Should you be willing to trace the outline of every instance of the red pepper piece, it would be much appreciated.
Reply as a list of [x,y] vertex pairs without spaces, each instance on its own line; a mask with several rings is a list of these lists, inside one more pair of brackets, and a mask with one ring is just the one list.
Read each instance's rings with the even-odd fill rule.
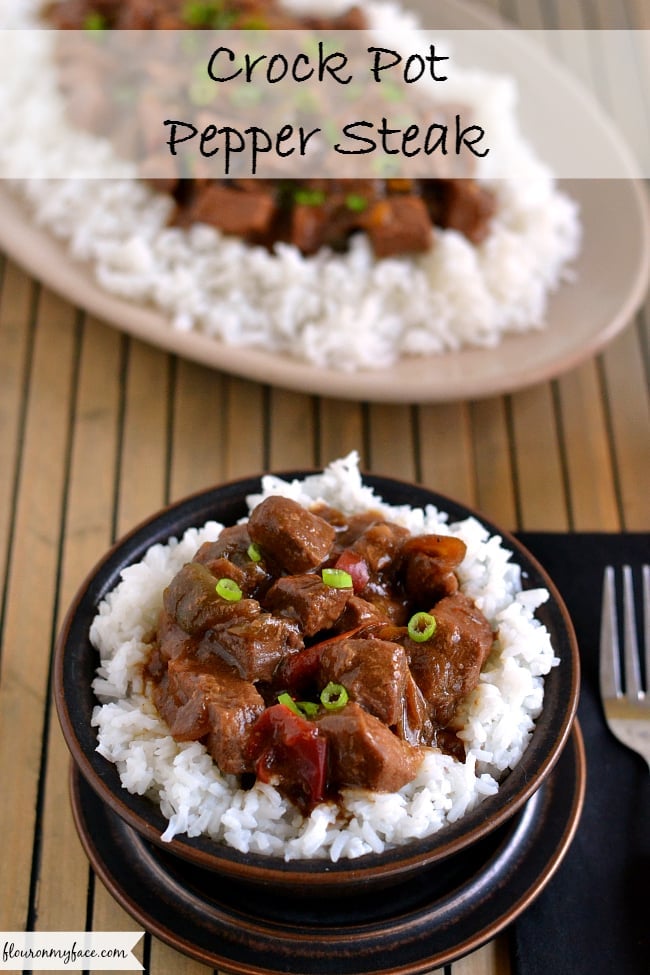
[[265,710],[253,727],[248,742],[248,752],[258,779],[263,782],[274,781],[279,791],[297,805],[307,815],[317,804],[325,799],[327,788],[327,740],[313,723],[293,712],[283,704],[276,704]]
[[335,564],[336,568],[348,572],[352,579],[353,589],[356,594],[361,593],[365,588],[370,578],[370,574],[368,566],[364,558],[351,550],[344,550],[338,558]]

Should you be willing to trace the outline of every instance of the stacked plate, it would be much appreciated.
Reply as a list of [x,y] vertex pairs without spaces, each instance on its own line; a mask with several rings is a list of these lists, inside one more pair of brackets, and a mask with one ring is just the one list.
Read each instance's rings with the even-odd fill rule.
[[[122,569],[140,560],[150,547],[211,520],[231,525],[247,514],[246,497],[260,491],[260,478],[238,481],[198,494],[154,515],[115,545],[91,572],[69,610],[56,647],[55,694],[60,721],[72,756],[71,795],[77,829],[92,865],[118,902],[145,928],[179,950],[215,968],[241,973],[423,973],[475,948],[509,924],[544,887],[562,859],[578,824],[584,794],[585,764],[581,735],[575,719],[579,687],[579,661],[574,633],[562,600],[544,570],[515,539],[467,508],[418,486],[378,477],[363,478],[387,503],[423,507],[431,503],[457,522],[473,514],[512,551],[527,588],[547,587],[551,599],[536,613],[547,628],[560,663],[546,676],[544,706],[523,758],[502,782],[498,792],[434,835],[379,853],[333,862],[323,859],[285,861],[280,857],[239,852],[204,837],[177,836],[169,843],[160,839],[168,823],[155,803],[122,789],[117,768],[99,754],[91,715],[97,703],[91,686],[99,661],[88,635],[101,600],[118,584]],[[306,472],[287,472],[283,478],[303,478]]]

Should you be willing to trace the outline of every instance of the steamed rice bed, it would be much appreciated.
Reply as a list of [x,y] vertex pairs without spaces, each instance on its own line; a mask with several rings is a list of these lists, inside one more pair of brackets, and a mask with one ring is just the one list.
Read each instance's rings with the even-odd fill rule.
[[162,839],[205,834],[240,851],[294,858],[353,858],[433,834],[497,792],[499,780],[521,759],[543,704],[544,676],[557,662],[547,630],[533,614],[548,597],[546,589],[521,591],[521,573],[499,536],[493,536],[473,517],[454,523],[432,505],[423,509],[388,505],[361,481],[356,454],[330,464],[323,473],[290,483],[271,476],[263,477],[261,494],[248,498],[249,510],[270,494],[286,495],[306,506],[322,501],[350,515],[373,508],[416,534],[431,532],[461,536],[468,549],[457,572],[461,588],[485,614],[497,636],[479,684],[459,710],[467,756],[465,764],[430,748],[414,780],[396,794],[382,794],[346,789],[341,806],[346,822],[335,803],[322,803],[306,818],[271,785],[258,783],[248,790],[241,789],[235,776],[223,776],[201,742],[176,743],[143,688],[142,667],[151,649],[147,639],[155,629],[165,587],[204,541],[215,540],[224,526],[212,521],[148,550],[141,562],[124,569],[120,583],[102,602],[89,634],[102,659],[93,687],[100,702],[91,719],[98,732],[98,751],[116,765],[125,790],[152,798],[169,822]]

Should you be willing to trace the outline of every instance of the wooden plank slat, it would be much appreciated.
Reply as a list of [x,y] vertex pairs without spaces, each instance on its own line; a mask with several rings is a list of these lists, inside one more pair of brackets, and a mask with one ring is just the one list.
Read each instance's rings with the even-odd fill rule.
[[228,418],[224,411],[223,379],[219,374],[183,360],[177,360],[175,377],[172,455],[170,478],[170,500],[176,500],[218,483],[223,479],[226,432]]
[[511,404],[514,444],[514,462],[516,473],[520,527],[526,530],[549,531],[568,530],[569,519],[566,501],[561,451],[556,423],[552,387],[546,383],[513,395]]
[[507,941],[503,938],[498,938],[452,964],[452,975],[509,975],[511,968]]
[[498,397],[477,401],[471,404],[472,433],[476,473],[476,496],[478,510],[506,530],[517,528],[517,515],[505,398]]
[[[83,331],[66,510],[64,517],[64,536],[57,630],[77,590],[94,564],[110,546],[114,512],[114,472],[116,468],[119,401],[120,339],[116,332],[89,320]],[[68,791],[69,755],[54,709],[50,715],[42,822],[42,845],[36,907],[36,928],[42,931],[83,930],[86,922],[89,867],[74,827]]]
[[213,969],[183,954],[176,951],[158,939],[153,938],[151,947],[150,964],[151,975],[162,973],[172,972],[176,975],[211,975]]
[[170,388],[170,362],[168,356],[140,342],[129,340],[125,390],[124,418],[117,527],[117,534],[121,535],[161,508],[167,500],[169,407],[168,403]]
[[[141,932],[142,928],[115,900],[102,883],[95,877],[92,916],[92,930],[104,932]],[[142,964],[144,958],[145,950],[145,940],[147,936],[143,933],[143,937],[136,946],[133,953]],[[175,974],[174,967],[167,969]],[[159,969],[160,975],[162,975],[163,969]]]
[[365,447],[365,422],[363,406],[355,402],[325,398],[319,402],[319,464],[323,466],[356,450],[360,458],[360,467],[364,469],[367,463]]
[[3,889],[12,895],[3,899],[3,929],[22,930],[28,919],[32,854],[35,834],[41,751],[48,692],[49,665],[57,591],[62,506],[65,488],[68,447],[68,423],[75,358],[76,331],[74,310],[45,290],[40,297],[20,475],[20,490],[15,519],[14,540],[8,578],[8,601],[3,635],[2,678],[0,685],[0,779],[9,786],[0,790],[0,859],[3,871]]
[[418,451],[421,481],[430,488],[472,508],[476,504],[474,459],[472,447],[470,419],[467,405],[462,403],[418,407],[417,415]]
[[268,446],[266,439],[266,392],[263,387],[251,382],[234,377],[229,377],[226,382],[225,397],[225,406],[227,421],[225,432],[224,457],[225,474],[228,480],[260,473],[267,467]]
[[[171,362],[168,356],[139,342],[129,341],[124,393],[123,428],[119,476],[117,535],[121,534],[154,513],[168,501],[168,484],[174,483],[169,464],[172,453],[170,438]],[[118,924],[124,920],[124,912],[112,900],[102,885],[98,885],[93,915],[93,927],[97,926],[101,917],[105,923]],[[173,966],[151,969],[152,973],[175,970]]]
[[305,395],[277,389],[272,389],[270,395],[269,456],[269,466],[271,470],[294,469],[310,469],[316,466],[315,402],[312,398]]
[[15,478],[20,460],[22,426],[27,390],[24,382],[30,353],[32,308],[35,287],[32,281],[10,262],[6,262],[3,272],[0,306],[0,594],[4,592],[6,567],[12,533],[12,524]]
[[415,446],[413,412],[409,406],[395,405],[379,403],[371,405],[369,409],[369,460],[373,473],[398,478],[396,479],[416,481],[417,474],[415,458]]
[[650,513],[648,498],[648,485],[650,481],[650,414],[648,400],[647,372],[644,366],[638,331],[633,327],[627,329],[603,354],[602,359],[617,486],[621,511],[621,523],[627,531],[646,530]]
[[558,380],[559,397],[565,454],[572,528],[578,531],[620,530],[620,524],[607,425],[601,394],[597,363],[590,361]]

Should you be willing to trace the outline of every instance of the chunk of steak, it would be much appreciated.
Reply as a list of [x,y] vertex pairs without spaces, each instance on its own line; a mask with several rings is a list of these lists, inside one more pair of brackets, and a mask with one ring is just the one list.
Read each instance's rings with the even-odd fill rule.
[[331,681],[345,686],[351,700],[356,702],[389,726],[396,726],[402,717],[404,695],[409,674],[407,658],[403,647],[397,644],[375,639],[353,639],[340,640],[327,645],[320,656],[318,673],[320,686],[324,687]]
[[272,194],[263,190],[256,192],[246,192],[214,181],[199,189],[189,207],[188,214],[190,222],[198,222],[211,225],[230,235],[246,236],[265,233],[269,230],[275,211],[275,202]]
[[270,682],[278,663],[303,649],[303,641],[297,624],[290,620],[281,619],[269,613],[261,613],[250,619],[236,618],[206,634],[202,641],[202,649],[211,651],[219,655],[228,663],[236,668],[241,677],[247,680]]
[[312,637],[321,631],[332,628],[343,612],[352,594],[352,590],[348,588],[337,588],[324,584],[320,576],[312,573],[301,574],[281,577],[270,588],[263,602],[264,608],[298,622],[305,636]]
[[179,626],[189,634],[195,636],[236,617],[240,619],[251,619],[260,613],[259,602],[251,599],[242,599],[237,602],[231,602],[220,597],[216,591],[217,579],[205,566],[191,561],[182,567],[165,590],[163,596],[164,609],[176,622]]
[[315,514],[302,507],[298,502],[279,496],[272,496],[262,501],[252,512],[247,525],[251,539],[258,544],[264,557],[269,558],[284,571],[290,574],[298,574],[316,568],[326,560],[335,538],[335,528]]
[[397,737],[376,717],[354,702],[348,702],[342,710],[323,714],[315,722],[320,732],[327,737],[329,753],[331,778],[338,789],[359,787],[381,792],[396,792],[415,777],[423,757],[423,753],[406,741]]
[[449,723],[462,699],[478,684],[481,669],[491,649],[494,637],[490,624],[471,599],[459,592],[440,600],[433,608],[432,613],[436,620],[436,631],[430,639],[420,643],[407,638],[405,644],[412,674],[427,702],[431,719],[436,725],[443,727]]
[[[223,529],[218,539],[212,542],[206,542],[199,548],[193,560],[204,565],[217,577],[227,576],[238,583],[246,595],[256,598],[267,589],[270,578],[261,561],[254,561],[249,553],[251,540],[245,525],[237,525]],[[228,576],[228,565],[235,567]]]
[[443,181],[444,191],[444,205],[442,225],[447,228],[457,230],[475,244],[481,243],[488,235],[491,221],[496,209],[495,196],[491,191],[470,179],[452,179]]
[[432,223],[425,203],[420,197],[411,195],[394,195],[375,203],[370,209],[364,225],[376,257],[387,257],[401,254],[427,251],[432,246],[433,234]]
[[250,768],[245,758],[245,744],[250,729],[264,709],[264,702],[252,683],[242,680],[236,672],[216,656],[210,660],[180,657],[169,661],[166,676],[157,685],[154,692],[154,701],[162,717],[167,723],[174,738],[179,741],[206,739],[206,747],[223,773],[240,774]]
[[394,523],[381,521],[368,525],[351,545],[352,552],[363,558],[372,578],[387,570],[391,567],[400,548],[409,536],[408,530]]

